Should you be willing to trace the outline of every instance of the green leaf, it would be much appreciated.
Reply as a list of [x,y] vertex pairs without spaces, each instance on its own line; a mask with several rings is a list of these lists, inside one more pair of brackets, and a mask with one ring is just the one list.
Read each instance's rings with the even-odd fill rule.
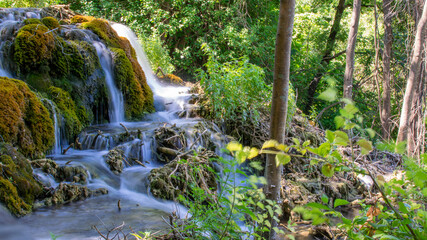
[[276,164],[279,163],[283,165],[285,165],[290,162],[291,158],[289,155],[280,153],[276,155],[275,160],[276,160]]
[[345,119],[344,118],[340,116],[336,116],[334,119],[335,124],[337,129],[339,129],[343,126],[344,126],[345,123]]
[[319,161],[317,159],[313,159],[311,160],[310,161],[310,165],[312,166],[318,164]]
[[364,155],[368,154],[373,149],[372,144],[371,142],[365,139],[360,139],[357,143],[361,148],[361,153]]
[[228,143],[226,148],[231,152],[236,151],[241,151],[242,149],[242,145],[240,143],[236,142],[232,142]]
[[322,202],[326,204],[328,204],[329,200],[328,196],[324,194],[323,194],[321,198]]
[[259,155],[259,152],[257,148],[252,147],[250,150],[248,157],[248,159],[251,159]]
[[340,109],[340,115],[347,119],[352,119],[354,118],[354,114],[355,114],[360,110],[353,104],[346,104],[344,108]]
[[[308,207],[315,208],[326,210],[332,210],[329,207],[319,203],[312,202],[305,205]],[[327,204],[326,202],[325,204]]]
[[319,99],[330,102],[335,101],[337,98],[337,90],[333,88],[328,88],[328,89],[321,93],[318,97]]
[[243,151],[238,151],[236,154],[236,159],[238,163],[239,164],[243,164],[241,163],[245,162],[246,158],[247,158],[247,154]]
[[279,143],[275,140],[269,140],[267,141],[263,144],[262,149],[274,147]]
[[347,146],[349,143],[349,138],[347,134],[345,132],[341,131],[335,131],[335,144],[342,146]]
[[352,129],[357,125],[354,123],[347,123],[349,124],[345,124],[344,129],[347,130]]
[[397,144],[395,148],[395,152],[400,154],[404,154],[406,151],[406,141],[404,141],[397,143]]
[[365,129],[368,134],[369,134],[370,138],[374,138],[376,134],[376,133],[372,128],[368,128],[366,129]]
[[292,138],[292,139],[295,144],[295,145],[299,146],[300,144],[300,140],[296,138]]
[[321,169],[322,173],[323,174],[327,177],[332,177],[334,174],[334,166],[328,163],[326,164],[324,164]]
[[330,143],[334,142],[335,136],[335,134],[331,131],[330,130],[326,130],[325,136],[326,134],[326,138]]
[[336,207],[349,204],[350,203],[346,200],[342,199],[335,199],[334,204],[334,208],[336,208]]
[[399,208],[400,211],[404,213],[408,214],[409,212],[407,208],[403,202],[398,202]]

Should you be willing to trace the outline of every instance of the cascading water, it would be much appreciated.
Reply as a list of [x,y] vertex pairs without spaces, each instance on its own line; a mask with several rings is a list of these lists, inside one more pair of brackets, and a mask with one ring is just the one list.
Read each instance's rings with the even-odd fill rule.
[[[111,23],[113,28],[118,34],[119,36],[127,38],[130,42],[136,53],[138,62],[141,66],[145,74],[148,84],[152,90],[155,100],[155,106],[157,111],[162,111],[175,112],[184,109],[184,105],[188,100],[188,98],[192,95],[187,93],[189,89],[186,87],[164,86],[158,82],[156,77],[153,72],[148,59],[134,32],[128,27],[122,24],[116,23]],[[172,118],[169,116],[169,120]]]
[[96,49],[102,68],[105,74],[105,78],[106,82],[109,92],[110,99],[109,104],[109,117],[111,123],[116,123],[124,121],[124,105],[123,96],[116,86],[113,75],[112,59],[111,55],[109,51],[103,43],[95,41],[93,45]]
[[[164,126],[166,122],[186,130],[186,136],[193,147],[201,146],[205,144],[202,139],[194,131],[194,126],[199,123],[199,119],[179,119],[176,113],[185,110],[187,100],[192,95],[187,93],[188,88],[180,87],[164,86],[158,82],[152,71],[144,52],[135,35],[129,28],[120,24],[113,24],[114,29],[122,36],[128,38],[136,52],[138,61],[145,73],[147,81],[153,92],[158,112],[146,116],[144,122],[124,122],[124,109],[123,96],[117,88],[114,80],[111,54],[105,45],[91,32],[73,27],[65,28],[61,31],[78,31],[86,36],[86,41],[92,44],[95,48],[104,72],[110,100],[109,111],[110,124],[91,126],[81,133],[79,137],[83,150],[69,149],[65,155],[61,154],[60,130],[57,112],[53,103],[51,102],[55,131],[55,145],[52,157],[56,164],[62,167],[75,167],[84,168],[87,173],[87,188],[92,189],[105,188],[110,192],[106,195],[90,198],[83,201],[67,204],[57,208],[43,207],[36,210],[31,214],[19,219],[19,223],[27,225],[30,229],[21,230],[36,239],[51,239],[49,231],[66,239],[98,239],[100,235],[91,227],[95,225],[100,226],[104,230],[111,229],[123,223],[135,229],[154,232],[169,229],[162,217],[174,212],[183,219],[187,213],[185,208],[173,202],[156,199],[151,196],[147,177],[152,169],[162,166],[156,159],[155,146],[155,129]],[[130,166],[126,164],[121,174],[115,174],[106,163],[106,155],[114,148],[122,150],[126,159],[134,159],[143,164]],[[28,17],[41,17],[37,11],[30,13],[18,10],[13,13],[5,16],[0,24],[0,41],[4,34],[9,34],[13,32],[16,24]],[[35,169],[34,173],[47,187],[56,188],[60,183],[51,176],[40,169]],[[118,122],[123,122],[129,131],[140,131],[140,135],[123,139],[124,129]],[[7,65],[0,61],[0,76],[11,76]],[[215,134],[211,134],[216,143],[223,144]],[[0,59],[3,60],[1,49],[4,43],[0,42]],[[116,207],[120,199],[121,211]],[[0,237],[3,232],[0,227]],[[80,183],[69,183],[78,185]]]
[[55,105],[51,100],[47,99],[44,100],[49,104],[49,105],[51,109],[53,117],[54,122],[54,126],[55,142],[54,147],[52,152],[55,154],[60,154],[61,152],[61,138],[60,129],[60,125],[58,121],[58,116]]

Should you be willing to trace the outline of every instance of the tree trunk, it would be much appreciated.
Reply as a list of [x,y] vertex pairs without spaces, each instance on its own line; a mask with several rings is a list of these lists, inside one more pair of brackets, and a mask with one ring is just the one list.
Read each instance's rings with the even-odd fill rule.
[[307,102],[304,109],[305,112],[308,113],[313,103],[314,98],[315,94],[318,84],[325,73],[325,69],[333,58],[331,56],[336,39],[338,33],[340,29],[340,24],[345,7],[345,0],[340,0],[338,4],[333,23],[327,42],[324,54],[320,63],[320,67],[317,71],[313,80],[310,84],[307,93]]
[[393,0],[383,0],[384,27],[384,40],[383,63],[383,82],[382,103],[381,112],[382,136],[385,140],[390,140],[391,120],[391,90],[390,85],[392,76],[390,66],[390,62],[392,58],[392,45],[393,41],[392,22],[392,6]]
[[[411,111],[413,106],[414,100],[414,96],[419,86],[420,80],[420,75],[422,59],[422,55],[424,40],[424,34],[426,26],[427,20],[427,0],[424,4],[423,11],[421,17],[418,22],[416,35],[415,37],[410,69],[404,96],[401,114],[398,134],[397,138],[397,142],[408,141],[408,130],[410,122],[411,115]],[[408,148],[408,153],[411,154],[410,148]]]
[[[290,62],[293,26],[295,11],[295,0],[281,0],[280,5],[279,19],[276,38],[274,76],[271,117],[270,134],[270,139],[276,140],[280,143],[284,142],[286,122],[288,98],[289,86]],[[276,166],[275,155],[270,155],[267,156],[265,172],[265,178],[268,180],[264,190],[267,198],[279,204],[280,202],[281,181],[282,165]],[[276,239],[276,232],[272,229],[278,226],[278,222],[270,217],[269,220],[271,224],[270,232],[268,232],[263,236],[267,239]]]
[[353,10],[349,34],[347,47],[346,52],[346,67],[344,77],[344,82],[343,97],[345,98],[352,99],[352,94],[354,66],[354,61],[356,42],[360,16],[361,4],[361,0],[354,0],[353,5]]

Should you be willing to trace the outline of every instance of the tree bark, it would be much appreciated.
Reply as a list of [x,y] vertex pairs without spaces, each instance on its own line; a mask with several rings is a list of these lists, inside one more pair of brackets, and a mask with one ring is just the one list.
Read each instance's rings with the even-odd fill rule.
[[[419,86],[420,80],[420,73],[421,69],[424,34],[427,23],[427,0],[424,4],[423,11],[421,17],[418,22],[416,35],[415,37],[412,57],[411,62],[410,70],[405,91],[401,113],[400,120],[399,129],[397,138],[397,142],[408,141],[408,132],[410,121],[411,116],[411,112],[414,102],[414,96],[416,91]],[[411,150],[409,146],[408,150],[410,150]],[[408,151],[409,154],[412,152]]]
[[[270,139],[276,140],[280,143],[284,143],[288,100],[289,85],[290,63],[292,35],[295,10],[295,0],[281,0],[280,4],[279,19],[276,38],[275,56],[275,60],[273,80],[274,80],[272,102],[270,129]],[[276,166],[275,155],[268,154],[265,171],[265,177],[267,180],[267,184],[264,189],[267,198],[279,204],[280,202],[281,181],[282,165]],[[277,237],[276,232],[272,229],[278,226],[278,222],[271,217],[267,220],[269,220],[271,224],[270,232],[268,232],[263,236],[267,239],[276,239]]]
[[305,112],[308,113],[313,103],[314,98],[315,94],[318,84],[322,78],[325,73],[325,69],[333,58],[331,56],[336,39],[338,33],[340,29],[340,24],[345,7],[345,0],[340,0],[338,4],[333,23],[327,42],[324,54],[320,63],[320,67],[317,71],[313,80],[310,84],[307,93],[307,102],[304,109]]
[[347,47],[346,52],[346,67],[344,77],[343,93],[343,97],[348,99],[352,99],[353,77],[354,69],[354,65],[355,59],[354,61],[356,42],[360,16],[361,4],[361,0],[354,0],[353,5],[353,10],[349,34]]
[[383,82],[382,101],[381,112],[382,136],[385,140],[390,140],[391,120],[391,89],[390,85],[392,77],[390,66],[390,64],[392,57],[393,31],[392,33],[392,18],[393,14],[391,9],[393,0],[383,0],[384,27],[384,40],[383,63]]

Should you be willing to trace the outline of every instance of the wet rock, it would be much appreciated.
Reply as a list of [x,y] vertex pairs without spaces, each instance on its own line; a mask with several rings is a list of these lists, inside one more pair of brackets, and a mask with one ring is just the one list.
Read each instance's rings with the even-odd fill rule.
[[57,182],[73,182],[83,184],[87,184],[88,174],[85,168],[81,166],[62,165],[62,166],[58,165],[57,163],[52,160],[48,159],[40,159],[38,160],[31,161],[31,165],[35,168],[40,168],[44,172],[48,174],[52,175]]
[[55,190],[53,194],[49,197],[44,200],[44,204],[47,206],[58,205],[83,200],[89,197],[98,195],[107,194],[109,190],[101,188],[96,190],[91,190],[84,186],[72,184],[65,183],[61,183]]
[[109,166],[111,171],[117,175],[118,175],[123,171],[124,165],[125,156],[124,152],[121,148],[117,147],[109,151],[109,153],[105,156],[105,160],[106,162]]

